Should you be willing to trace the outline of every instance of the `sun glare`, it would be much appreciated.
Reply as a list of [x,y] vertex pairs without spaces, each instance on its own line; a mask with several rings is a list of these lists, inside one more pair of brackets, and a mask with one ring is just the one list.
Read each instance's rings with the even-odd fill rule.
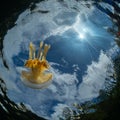
[[85,35],[80,33],[79,35],[80,39],[84,39],[85,37]]

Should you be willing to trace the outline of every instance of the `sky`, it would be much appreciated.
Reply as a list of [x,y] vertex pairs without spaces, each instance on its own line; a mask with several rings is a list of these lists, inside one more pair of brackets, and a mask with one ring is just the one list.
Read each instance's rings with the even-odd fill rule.
[[[106,26],[112,27],[112,23],[110,19],[93,6],[91,8],[87,8],[84,2],[78,4],[77,2],[73,0],[62,2],[57,2],[57,0],[50,1],[46,2],[44,1],[38,4],[36,8],[31,12],[30,9],[25,10],[18,18],[14,27],[8,30],[4,38],[3,45],[3,56],[9,66],[9,70],[4,67],[1,57],[0,60],[0,75],[5,82],[8,90],[8,94],[9,98],[18,104],[22,102],[30,109],[35,113],[40,116],[50,119],[57,120],[61,114],[64,107],[71,107],[74,102],[82,103],[88,100],[91,100],[99,96],[99,91],[104,88],[105,78],[109,76],[109,74],[113,74],[113,66],[111,56],[116,52],[117,48],[114,44],[113,39],[114,37],[105,31]],[[24,69],[22,65],[27,58],[28,54],[27,55],[28,50],[29,42],[38,43],[42,40],[46,41],[49,37],[51,45],[60,41],[59,37],[65,39],[67,44],[69,44],[69,40],[66,38],[71,38],[70,36],[74,37],[75,35],[75,39],[70,39],[73,41],[71,45],[73,50],[78,52],[79,56],[87,56],[84,52],[86,48],[86,43],[89,43],[89,47],[91,46],[92,50],[96,50],[98,54],[97,55],[97,59],[89,59],[92,61],[88,64],[85,64],[84,74],[81,75],[82,67],[78,65],[79,59],[77,59],[77,63],[73,63],[70,67],[74,68],[72,72],[65,72],[59,69],[61,65],[58,61],[54,60],[49,61],[51,66],[50,70],[53,74],[53,78],[52,82],[47,89],[36,90],[26,86],[22,83],[20,73]],[[101,39],[101,43],[97,38],[100,38],[106,41],[109,39],[111,44],[106,44],[106,47]],[[92,42],[93,37],[96,44],[102,44],[94,49]],[[70,63],[66,60],[68,59],[61,58],[61,61],[63,61],[65,66],[66,66]],[[51,39],[50,40],[51,36],[58,36],[58,39]],[[49,12],[45,14],[39,12],[40,10]],[[63,54],[63,51],[55,50]],[[17,61],[12,60],[16,56]],[[102,22],[99,21],[100,18],[106,18],[101,20]],[[108,69],[112,69],[111,70],[108,75]],[[93,18],[99,13],[96,19]],[[82,79],[81,81],[78,76],[81,76]],[[74,7],[78,9],[70,9]],[[67,47],[63,43],[63,47]],[[93,25],[93,20],[95,21]],[[39,46],[36,44],[37,48]],[[84,63],[84,58],[82,64]],[[22,53],[22,56],[19,54]],[[91,21],[89,20],[91,17]],[[54,55],[57,56],[57,54]],[[21,62],[21,64],[18,63]]]

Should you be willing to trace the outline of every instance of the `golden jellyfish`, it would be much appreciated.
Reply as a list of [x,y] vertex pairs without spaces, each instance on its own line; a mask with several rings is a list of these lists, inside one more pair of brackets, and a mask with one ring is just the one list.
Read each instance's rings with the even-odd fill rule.
[[39,49],[38,52],[37,56],[36,54],[35,47],[33,43],[31,42],[30,41],[29,50],[29,59],[25,62],[24,66],[28,69],[22,70],[21,75],[23,83],[28,86],[32,88],[40,89],[46,87],[51,83],[52,79],[52,73],[49,72],[50,64],[49,66],[47,59],[46,61],[46,56],[49,49],[50,49],[50,45],[44,44],[41,40]]

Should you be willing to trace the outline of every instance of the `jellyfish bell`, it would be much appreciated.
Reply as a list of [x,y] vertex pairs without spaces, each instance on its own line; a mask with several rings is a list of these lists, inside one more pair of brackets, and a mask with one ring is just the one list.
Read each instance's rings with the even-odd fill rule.
[[29,59],[25,62],[24,67],[26,68],[22,70],[21,73],[21,79],[24,84],[32,88],[39,89],[44,88],[50,85],[50,84],[52,80],[52,74],[49,70],[50,66],[47,60],[46,61],[46,56],[48,51],[50,47],[50,45],[46,45],[45,43],[44,49],[42,49],[43,45],[42,41],[40,44],[40,49],[39,49],[37,57],[36,58],[35,52],[35,48],[33,44],[31,43],[30,42],[29,49]]
[[[36,89],[39,89],[46,88],[51,84],[52,80],[52,74],[50,73],[46,75],[44,74],[45,75],[40,75],[40,76],[37,80],[32,78],[33,79],[29,79],[25,77],[27,73],[28,76],[31,71],[27,70],[23,70],[25,71],[22,71],[21,80],[26,86]],[[45,77],[40,77],[43,76]]]

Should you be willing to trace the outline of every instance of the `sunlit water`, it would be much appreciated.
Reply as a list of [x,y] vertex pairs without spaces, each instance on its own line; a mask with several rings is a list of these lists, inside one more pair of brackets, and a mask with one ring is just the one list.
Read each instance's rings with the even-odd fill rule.
[[[41,116],[47,119],[57,120],[62,114],[63,108],[67,106],[71,108],[73,103],[82,103],[88,100],[91,100],[99,96],[99,91],[105,88],[105,79],[114,74],[112,59],[118,49],[114,40],[115,36],[106,30],[109,28],[113,28],[114,24],[111,19],[108,15],[101,11],[91,2],[78,2],[74,0],[66,1],[62,2],[55,0],[49,0],[36,4],[36,8],[31,12],[29,8],[19,15],[15,26],[7,31],[7,33],[4,38],[3,45],[3,56],[9,68],[9,70],[6,69],[3,64],[2,59],[0,59],[0,76],[4,81],[8,90],[7,94],[10,99],[16,103],[22,103],[26,105],[31,110],[39,116]],[[42,41],[51,45],[51,48],[48,54],[47,59],[51,66],[50,70],[53,74],[53,78],[52,83],[48,87],[48,88],[37,90],[28,87],[23,84],[21,80],[20,72],[23,67],[25,61],[28,57],[29,43],[32,41],[39,49],[39,42]],[[112,10],[112,6],[102,3],[105,7]],[[45,13],[43,13],[39,11],[49,11]],[[88,3],[90,7],[86,7]]]

